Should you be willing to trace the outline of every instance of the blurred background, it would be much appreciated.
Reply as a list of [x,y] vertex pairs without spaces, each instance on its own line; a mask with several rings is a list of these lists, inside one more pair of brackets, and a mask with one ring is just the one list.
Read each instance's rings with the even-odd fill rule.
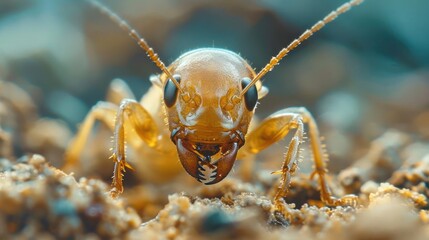
[[[265,76],[264,83],[270,90],[269,95],[260,102],[256,113],[262,118],[280,109],[292,106],[305,106],[313,113],[319,124],[334,163],[332,169],[342,169],[347,162],[343,159],[356,159],[369,147],[369,142],[391,128],[409,133],[417,139],[429,140],[429,0],[368,0],[328,25],[284,59],[279,66]],[[32,110],[36,115],[62,120],[58,132],[71,136],[90,108],[98,101],[104,99],[108,86],[112,79],[121,78],[128,84],[138,98],[143,95],[150,85],[149,76],[160,72],[133,40],[114,23],[84,1],[50,0],[29,1],[25,0],[8,0],[0,2],[0,80],[6,83],[13,83],[29,94]],[[265,0],[211,1],[207,0],[123,1],[105,0],[105,4],[135,27],[160,56],[167,65],[186,51],[201,47],[225,48],[238,53],[250,62],[255,69],[259,70],[282,48],[286,46],[306,29],[346,1],[338,0]],[[27,122],[33,119],[25,114],[11,119],[14,110],[4,107],[0,114],[0,125],[7,130],[17,128],[17,118]],[[3,84],[0,88],[0,97],[14,101],[10,88]]]

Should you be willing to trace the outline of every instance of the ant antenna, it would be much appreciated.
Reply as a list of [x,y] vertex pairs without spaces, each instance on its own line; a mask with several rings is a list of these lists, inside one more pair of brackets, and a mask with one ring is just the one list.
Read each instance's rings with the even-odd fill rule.
[[138,44],[146,53],[148,57],[152,60],[160,70],[166,74],[168,78],[173,82],[180,91],[182,91],[179,83],[173,76],[170,71],[166,68],[165,64],[161,61],[158,55],[139,34],[136,30],[131,27],[127,22],[97,0],[88,0],[89,3],[103,14],[106,15],[121,28],[129,33],[129,34]]
[[290,52],[297,47],[304,41],[327,24],[335,19],[340,15],[346,12],[351,9],[351,7],[361,4],[365,0],[352,0],[346,3],[345,3],[324,17],[323,20],[320,20],[309,29],[308,29],[303,33],[296,39],[290,43],[287,47],[282,49],[276,56],[271,58],[270,62],[256,75],[248,85],[244,88],[240,94],[241,99],[245,93],[259,80],[267,73],[273,69],[278,64],[280,60],[284,57]]

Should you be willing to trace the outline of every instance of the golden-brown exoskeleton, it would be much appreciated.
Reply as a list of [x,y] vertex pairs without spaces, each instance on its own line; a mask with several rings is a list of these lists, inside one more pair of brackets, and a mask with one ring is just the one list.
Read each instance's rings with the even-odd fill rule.
[[[271,115],[249,132],[249,125],[253,116],[258,99],[262,98],[268,91],[261,83],[260,79],[276,65],[282,58],[326,24],[356,5],[360,4],[362,0],[353,0],[344,4],[311,27],[287,47],[282,50],[257,74],[246,61],[236,53],[224,49],[210,48],[197,49],[184,54],[167,67],[163,63],[145,41],[124,21],[115,14],[97,2],[91,1],[94,5],[129,33],[147,53],[149,57],[163,73],[151,79],[153,85],[140,102],[130,99],[123,99],[118,108],[108,103],[101,103],[94,107],[82,125],[78,134],[67,153],[67,165],[73,165],[84,147],[85,141],[95,120],[108,122],[115,118],[112,159],[115,162],[112,193],[115,195],[123,191],[122,180],[122,173],[128,165],[125,156],[125,142],[136,148],[145,145],[152,155],[142,172],[156,179],[156,175],[174,174],[177,170],[177,157],[187,173],[203,184],[214,184],[225,178],[233,166],[239,152],[246,154],[255,154],[284,138],[292,129],[294,133],[286,151],[281,169],[274,173],[281,174],[281,181],[274,199],[276,209],[283,209],[282,198],[286,195],[291,176],[297,168],[300,146],[303,141],[304,125],[308,125],[310,144],[314,157],[314,175],[318,175],[322,201],[328,205],[346,204],[355,201],[354,195],[337,199],[332,196],[327,183],[326,176],[325,158],[316,123],[311,114],[304,107],[286,108]],[[164,113],[167,117],[168,129],[164,127]],[[125,129],[132,129],[129,134],[125,138]]]

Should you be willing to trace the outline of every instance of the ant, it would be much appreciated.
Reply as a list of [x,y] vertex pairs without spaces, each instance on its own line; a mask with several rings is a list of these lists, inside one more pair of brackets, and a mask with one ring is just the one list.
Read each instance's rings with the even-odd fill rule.
[[[327,161],[321,142],[317,125],[311,113],[305,107],[293,107],[280,110],[267,117],[255,129],[248,130],[258,101],[268,93],[268,89],[262,85],[261,78],[270,71],[291,51],[338,16],[346,12],[352,7],[360,4],[364,0],[352,0],[342,5],[312,26],[269,61],[263,69],[257,72],[238,54],[228,50],[217,48],[201,48],[186,52],[167,67],[143,38],[125,21],[99,2],[92,0],[90,3],[126,31],[138,44],[163,73],[151,77],[152,86],[139,102],[130,98],[126,91],[119,86],[116,90],[123,99],[119,106],[106,102],[100,102],[94,106],[87,116],[66,153],[66,167],[75,166],[95,120],[107,123],[114,118],[112,158],[114,162],[113,180],[111,193],[113,197],[123,192],[123,172],[131,166],[127,163],[125,155],[125,140],[135,148],[143,148],[148,159],[143,173],[155,177],[177,174],[177,166],[179,161],[187,173],[203,184],[215,184],[225,178],[231,170],[236,159],[243,155],[255,154],[286,137],[291,130],[295,131],[289,144],[280,170],[273,172],[281,175],[280,182],[274,197],[275,210],[285,210],[283,198],[287,193],[291,178],[298,165],[301,144],[304,138],[304,125],[307,124],[311,147],[314,157],[314,170],[311,176],[317,175],[320,186],[321,200],[328,206],[355,204],[358,198],[352,194],[339,198],[333,197],[327,183],[325,161]],[[132,130],[125,136],[126,129]]]

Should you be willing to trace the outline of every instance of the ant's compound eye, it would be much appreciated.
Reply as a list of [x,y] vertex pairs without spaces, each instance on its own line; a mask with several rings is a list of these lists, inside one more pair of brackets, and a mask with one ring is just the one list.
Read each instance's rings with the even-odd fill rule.
[[[164,89],[164,101],[166,106],[170,108],[171,107],[174,105],[177,99],[178,92],[178,88],[177,87],[171,79],[168,79]],[[174,78],[179,84],[181,79],[180,75],[173,75]]]
[[[244,97],[246,107],[249,111],[253,111],[258,99],[258,93],[255,85],[253,85],[253,86],[249,88],[249,90],[245,93],[243,97]],[[250,84],[251,80],[250,78],[246,77],[242,79],[242,89],[243,89],[248,85]]]

